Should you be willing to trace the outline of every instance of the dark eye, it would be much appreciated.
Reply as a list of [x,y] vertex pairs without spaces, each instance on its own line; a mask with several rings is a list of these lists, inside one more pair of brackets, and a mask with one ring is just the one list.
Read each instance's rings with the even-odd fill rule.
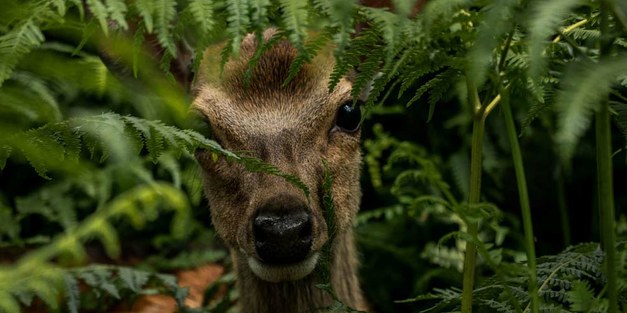
[[347,101],[339,108],[336,119],[336,125],[342,130],[348,132],[353,132],[358,130],[360,125],[361,119],[361,115],[360,104],[358,101],[354,106],[352,101]]

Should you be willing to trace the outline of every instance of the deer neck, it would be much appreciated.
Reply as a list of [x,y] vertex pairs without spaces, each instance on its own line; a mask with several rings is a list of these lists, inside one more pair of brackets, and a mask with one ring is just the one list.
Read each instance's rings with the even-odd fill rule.
[[[328,307],[333,304],[333,299],[329,293],[315,286],[317,284],[323,283],[316,271],[299,281],[272,283],[261,280],[250,270],[245,259],[238,252],[233,252],[238,280],[241,313],[264,313],[268,312],[279,313],[294,313],[315,312],[322,308]],[[359,284],[358,277],[358,263],[352,229],[337,235],[334,241],[330,259],[330,269],[331,283],[338,298],[346,305],[359,310],[365,310],[365,304]]]

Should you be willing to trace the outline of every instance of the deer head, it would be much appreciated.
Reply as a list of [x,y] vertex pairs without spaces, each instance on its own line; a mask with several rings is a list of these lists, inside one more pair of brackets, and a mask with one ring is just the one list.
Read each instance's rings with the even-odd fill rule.
[[[248,35],[242,43],[239,57],[226,63],[223,73],[219,78],[219,50],[207,50],[198,78],[194,108],[200,112],[211,126],[213,137],[224,147],[233,151],[245,151],[249,154],[277,167],[284,172],[298,177],[311,191],[308,199],[303,192],[280,177],[262,173],[250,173],[237,163],[228,163],[223,159],[214,160],[207,152],[199,151],[196,156],[202,168],[204,187],[217,233],[225,240],[235,258],[242,260],[237,266],[246,266],[261,280],[269,282],[294,281],[309,275],[316,266],[320,251],[329,238],[322,205],[322,185],[325,172],[325,160],[334,179],[332,189],[334,199],[337,236],[351,231],[352,221],[358,209],[361,195],[359,186],[360,154],[360,112],[358,106],[353,106],[350,80],[342,79],[331,93],[328,89],[328,79],[334,64],[330,51],[320,53],[310,64],[306,64],[294,79],[284,86],[291,64],[298,54],[297,50],[286,41],[279,42],[262,54],[247,85],[244,76],[258,43],[254,35]],[[263,33],[267,41],[276,33],[273,29]]]

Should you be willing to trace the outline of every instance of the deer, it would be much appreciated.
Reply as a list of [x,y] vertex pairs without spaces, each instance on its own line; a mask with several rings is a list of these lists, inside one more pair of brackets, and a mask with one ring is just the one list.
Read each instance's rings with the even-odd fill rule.
[[[194,85],[195,95],[193,106],[210,126],[213,139],[230,151],[244,151],[276,167],[285,173],[295,176],[306,185],[310,192],[308,197],[299,189],[281,177],[264,173],[247,172],[241,164],[213,158],[209,151],[198,150],[195,155],[201,169],[202,182],[216,232],[228,247],[235,271],[241,312],[248,313],[281,312],[309,312],[330,306],[335,300],[330,293],[315,286],[320,282],[316,271],[323,246],[330,243],[330,282],[339,301],[356,310],[369,310],[358,280],[358,255],[354,238],[353,221],[360,206],[360,132],[361,112],[351,96],[351,75],[341,79],[333,91],[328,90],[329,77],[334,65],[332,49],[320,52],[309,64],[305,64],[292,80],[284,84],[298,51],[288,40],[279,41],[261,55],[249,81],[245,81],[245,73],[259,43],[255,35],[249,34],[243,39],[238,57],[230,59],[224,66],[222,76],[216,74],[219,70],[219,50],[208,49],[205,53]],[[325,221],[322,202],[325,171],[331,173],[335,226],[336,231],[332,237]],[[276,29],[268,29],[262,35],[266,41],[276,34]]]

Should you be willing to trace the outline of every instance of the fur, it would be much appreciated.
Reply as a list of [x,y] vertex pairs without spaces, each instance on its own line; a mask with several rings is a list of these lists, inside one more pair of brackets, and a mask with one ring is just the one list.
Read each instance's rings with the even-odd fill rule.
[[[208,152],[198,151],[197,158],[202,167],[204,187],[216,230],[230,248],[237,274],[242,313],[285,312],[308,312],[333,304],[330,295],[314,286],[319,280],[315,271],[309,273],[316,262],[318,253],[329,237],[322,210],[323,160],[327,160],[334,179],[332,188],[335,204],[337,234],[332,244],[331,265],[331,280],[338,297],[347,305],[363,311],[366,307],[357,276],[358,260],[354,242],[352,225],[361,197],[359,178],[361,157],[359,147],[360,132],[347,133],[335,127],[335,115],[342,104],[350,100],[351,82],[343,78],[333,92],[328,91],[328,78],[334,62],[329,49],[319,55],[309,64],[305,65],[292,82],[282,86],[297,52],[286,40],[276,44],[262,55],[247,87],[243,78],[257,45],[255,36],[249,34],[242,42],[239,57],[228,61],[220,78],[218,50],[208,50],[205,54],[197,82],[194,106],[207,120],[211,126],[214,138],[225,148],[235,151],[247,151],[286,172],[297,176],[310,188],[310,199],[306,199],[302,192],[281,178],[261,173],[249,173],[240,165],[220,160],[214,162]],[[313,238],[310,259],[301,264],[269,268],[258,262],[253,242],[251,222],[256,208],[266,200],[280,194],[289,194],[309,204],[313,221]],[[263,33],[266,40],[276,34],[273,29]]]

